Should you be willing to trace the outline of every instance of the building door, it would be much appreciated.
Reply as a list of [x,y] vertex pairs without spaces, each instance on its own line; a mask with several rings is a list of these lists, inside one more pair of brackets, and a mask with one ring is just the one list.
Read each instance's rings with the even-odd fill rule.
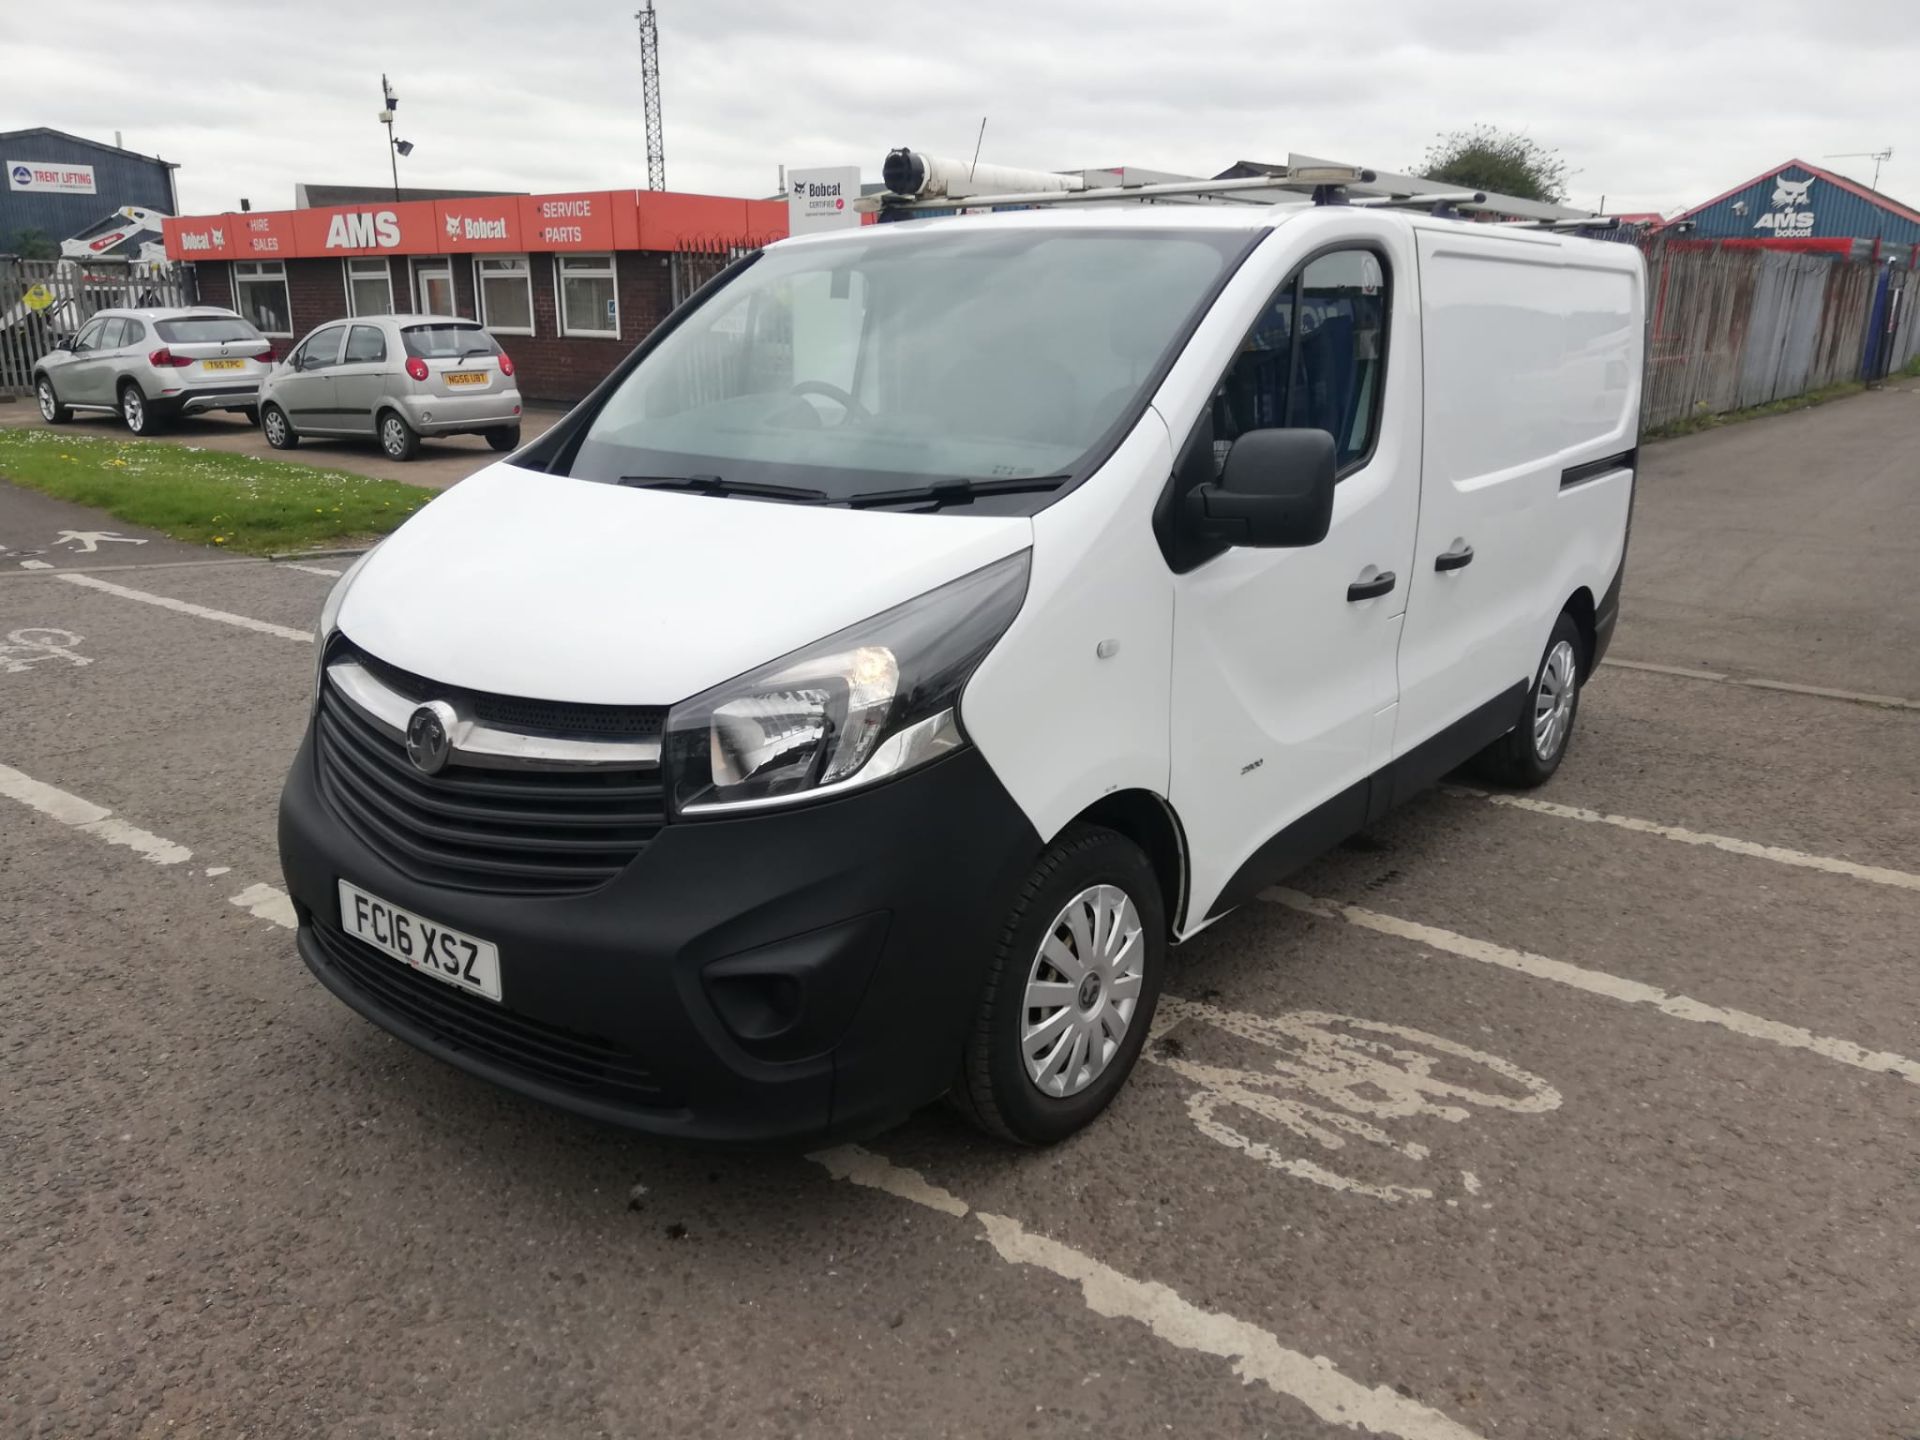
[[450,317],[457,315],[451,268],[444,261],[416,262],[414,274],[414,288],[418,313]]

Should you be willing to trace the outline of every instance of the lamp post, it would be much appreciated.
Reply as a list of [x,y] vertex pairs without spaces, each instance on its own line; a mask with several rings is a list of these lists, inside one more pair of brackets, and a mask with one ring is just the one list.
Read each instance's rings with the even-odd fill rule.
[[392,176],[393,198],[397,204],[400,198],[397,171],[397,159],[411,154],[413,147],[411,142],[394,137],[393,127],[398,98],[393,92],[387,77],[382,73],[383,108],[376,117],[388,130],[390,163]]

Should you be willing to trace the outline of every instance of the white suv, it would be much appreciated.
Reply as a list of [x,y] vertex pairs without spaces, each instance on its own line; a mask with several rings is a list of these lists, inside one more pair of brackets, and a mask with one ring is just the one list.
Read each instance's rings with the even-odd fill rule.
[[117,412],[134,435],[151,434],[176,416],[219,410],[240,411],[255,420],[259,385],[272,368],[271,344],[252,324],[231,310],[209,307],[157,309],[109,309],[96,313],[65,346],[50,351],[35,367],[35,384],[41,415],[50,423],[65,423],[76,410]]

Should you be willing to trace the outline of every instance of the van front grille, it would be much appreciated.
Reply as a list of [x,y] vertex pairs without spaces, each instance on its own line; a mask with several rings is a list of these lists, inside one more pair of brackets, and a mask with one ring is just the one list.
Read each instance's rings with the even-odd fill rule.
[[529,895],[585,893],[609,881],[636,858],[665,823],[664,800],[658,763],[633,767],[582,766],[570,769],[496,769],[455,763],[429,777],[410,763],[403,744],[341,694],[331,680],[323,685],[315,728],[320,791],[332,810],[365,845],[396,870],[418,881],[448,888]]

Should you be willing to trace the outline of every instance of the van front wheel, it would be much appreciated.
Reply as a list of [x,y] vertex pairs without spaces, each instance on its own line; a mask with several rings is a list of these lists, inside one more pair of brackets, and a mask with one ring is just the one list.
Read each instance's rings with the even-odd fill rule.
[[1567,751],[1577,716],[1585,659],[1584,641],[1572,616],[1564,612],[1559,616],[1542,658],[1520,723],[1474,758],[1473,768],[1484,778],[1497,784],[1519,788],[1532,788],[1543,784],[1556,772]]
[[1064,1139],[1097,1118],[1125,1082],[1145,1042],[1157,1004],[1167,944],[1164,904],[1152,867],[1139,847],[1117,832],[1090,825],[1072,825],[1041,857],[1016,900],[992,957],[979,1013],[966,1044],[961,1074],[951,1096],[957,1108],[984,1130],[1020,1144],[1045,1145]]

